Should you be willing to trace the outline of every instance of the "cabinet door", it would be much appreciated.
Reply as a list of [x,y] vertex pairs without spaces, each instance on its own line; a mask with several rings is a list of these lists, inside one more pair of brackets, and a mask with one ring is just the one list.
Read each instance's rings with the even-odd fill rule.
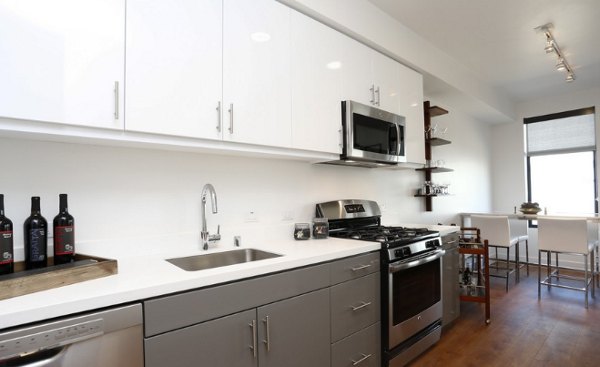
[[458,249],[459,234],[454,233],[442,237],[443,247],[447,252],[442,259],[442,297],[443,311],[442,323],[445,327],[460,316],[460,289],[458,277],[459,272],[460,256]]
[[290,54],[290,9],[274,0],[224,0],[224,36],[223,82],[224,104],[224,139],[233,141],[273,146],[291,147]]
[[252,324],[256,319],[256,310],[252,309],[232,315],[145,339],[145,367],[154,367],[226,366],[247,367],[257,367],[257,355],[253,349],[254,342],[258,343]]
[[0,4],[0,89],[0,116],[12,118],[111,128],[122,128],[124,66],[125,0],[91,0],[87,1],[71,0],[3,0]]
[[375,101],[374,87],[375,87],[372,70],[372,54],[374,51],[366,46],[348,37],[344,37],[343,46],[342,74],[343,76],[342,86],[343,99],[356,101],[368,105],[373,106]]
[[386,56],[375,51],[372,51],[373,57],[373,79],[376,86],[375,95],[378,108],[397,114],[400,114],[400,97],[402,85],[400,78],[400,71],[401,65],[396,61]]
[[342,62],[342,49],[343,35],[336,31],[296,11],[292,11],[291,22],[291,90],[292,112],[292,144],[294,148],[341,154],[341,132],[342,70],[345,66]]
[[127,89],[125,126],[127,130],[216,139],[221,139],[220,113],[217,108],[221,100],[222,80],[222,0],[217,0],[127,0],[127,50],[126,75]]
[[259,324],[258,333],[261,367],[279,367],[283,366],[290,367],[330,367],[330,347],[329,332],[330,328],[329,307],[329,288],[303,295],[258,308],[258,320]]
[[399,91],[400,115],[405,116],[406,130],[405,137],[407,162],[425,164],[424,118],[423,109],[423,86],[422,75],[406,67],[400,66],[400,89]]

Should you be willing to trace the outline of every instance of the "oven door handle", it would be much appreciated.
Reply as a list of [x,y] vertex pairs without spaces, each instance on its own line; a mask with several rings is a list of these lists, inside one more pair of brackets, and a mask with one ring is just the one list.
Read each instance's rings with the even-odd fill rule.
[[445,250],[438,249],[432,255],[412,261],[404,263],[400,263],[396,265],[392,264],[389,265],[389,273],[394,273],[403,270],[422,265],[426,263],[434,261],[440,258],[445,254]]

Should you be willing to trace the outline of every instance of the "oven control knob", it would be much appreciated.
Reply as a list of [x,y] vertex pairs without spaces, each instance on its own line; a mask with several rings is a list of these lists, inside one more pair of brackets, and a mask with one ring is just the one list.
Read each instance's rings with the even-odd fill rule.
[[395,252],[395,256],[398,258],[403,258],[407,257],[411,255],[411,252],[409,247],[406,247],[398,249]]
[[438,245],[438,241],[436,240],[431,240],[426,242],[426,248],[431,249],[435,249]]

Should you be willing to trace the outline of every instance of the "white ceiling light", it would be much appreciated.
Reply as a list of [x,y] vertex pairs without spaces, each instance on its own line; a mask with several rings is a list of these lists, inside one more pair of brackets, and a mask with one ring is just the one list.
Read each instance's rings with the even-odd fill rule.
[[550,53],[554,52],[553,41],[551,39],[547,39],[546,48],[545,46],[545,51],[546,53]]
[[575,80],[575,75],[572,68],[566,59],[564,55],[553,36],[551,32],[553,25],[552,23],[548,23],[541,26],[534,28],[537,32],[543,32],[546,38],[546,45],[544,49],[547,54],[555,53],[557,57],[556,69],[560,71],[566,71],[567,73],[566,81],[571,82]]

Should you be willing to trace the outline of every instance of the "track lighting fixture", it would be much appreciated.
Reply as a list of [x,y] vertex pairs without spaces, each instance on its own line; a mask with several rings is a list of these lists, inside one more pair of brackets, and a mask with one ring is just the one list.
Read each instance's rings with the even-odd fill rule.
[[575,80],[575,75],[573,69],[567,61],[564,55],[553,36],[550,30],[554,27],[552,23],[548,23],[541,26],[534,28],[537,32],[543,32],[546,38],[546,45],[544,49],[547,54],[556,54],[557,60],[556,69],[560,71],[567,71],[566,81],[571,82]]

